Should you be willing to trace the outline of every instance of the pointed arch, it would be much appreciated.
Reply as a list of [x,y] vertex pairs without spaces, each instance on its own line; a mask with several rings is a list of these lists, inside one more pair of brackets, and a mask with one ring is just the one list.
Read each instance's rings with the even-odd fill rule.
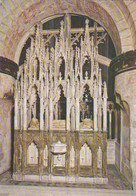
[[89,145],[86,143],[84,143],[84,146],[83,144],[80,150],[80,165],[83,166],[92,166],[92,152]]
[[29,164],[36,165],[34,164],[38,165],[38,149],[34,141],[28,146],[27,153],[27,164]]
[[80,105],[80,109],[82,117],[81,119],[83,120],[84,119],[89,119],[93,120],[93,97],[91,96],[90,89],[87,83],[86,85],[85,83],[84,88],[83,95],[81,104]]
[[60,96],[60,98],[58,102],[58,119],[61,120],[66,120],[66,98],[64,93],[64,89],[62,85],[60,83],[59,87],[61,91]]
[[61,63],[59,69],[59,73],[61,73],[61,79],[64,80],[65,78],[65,60],[63,56],[61,56],[60,59],[61,59]]
[[82,76],[84,80],[87,76],[88,78],[88,80],[91,76],[91,58],[90,60],[89,56],[85,56],[84,61],[84,63],[82,69],[83,76]]

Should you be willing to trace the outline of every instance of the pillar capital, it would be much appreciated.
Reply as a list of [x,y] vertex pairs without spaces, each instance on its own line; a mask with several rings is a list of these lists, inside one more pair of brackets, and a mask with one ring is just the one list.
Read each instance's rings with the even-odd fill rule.
[[136,69],[136,50],[132,50],[130,51],[129,51],[118,56],[113,59],[110,64],[110,68],[113,70],[115,75],[117,75],[121,73],[135,69]]
[[0,72],[11,76],[15,78],[16,78],[18,69],[18,65],[14,62],[13,61],[1,56],[0,57]]

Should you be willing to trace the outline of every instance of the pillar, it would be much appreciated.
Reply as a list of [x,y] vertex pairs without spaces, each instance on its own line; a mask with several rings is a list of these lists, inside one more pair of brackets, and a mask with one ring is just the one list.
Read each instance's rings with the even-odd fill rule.
[[112,110],[109,110],[109,139],[112,139]]
[[45,130],[48,131],[49,127],[49,110],[48,105],[45,110]]
[[14,62],[6,58],[2,57],[0,57],[0,102],[0,147],[0,174],[10,169],[11,167],[11,159],[12,161],[11,151],[13,150],[11,146],[12,146],[13,132],[13,109],[14,105],[13,96],[13,85],[15,82],[16,74],[18,69],[18,65],[14,63]]
[[[115,86],[116,102],[120,105],[121,109],[121,128],[120,149],[120,168],[119,168],[121,172],[127,179],[134,189],[136,190],[136,171],[135,167],[136,163],[135,153],[136,145],[136,96],[136,51],[129,51],[117,57],[112,60],[110,66],[114,73]],[[116,153],[117,149],[115,149]]]
[[97,151],[93,151],[92,154],[92,164],[93,172],[93,176],[96,177],[97,175]]
[[106,82],[104,82],[104,87],[103,100],[103,131],[107,132],[107,91]]
[[40,130],[43,130],[44,128],[44,122],[43,118],[44,116],[44,112],[43,99],[43,78],[41,81],[41,88],[40,86],[41,90],[40,94],[41,92],[40,101]]
[[94,101],[94,131],[97,131],[98,130],[97,119],[97,106],[98,108],[97,104],[98,106],[97,102],[97,98],[95,96]]
[[76,98],[76,131],[79,131],[80,119],[80,111],[79,98]]
[[50,102],[49,109],[50,110],[49,117],[49,129],[51,130],[52,129],[53,121],[53,107],[52,98],[50,98]]
[[66,112],[66,130],[70,131],[70,98],[67,98],[67,102],[66,107],[67,107]]
[[26,170],[27,164],[27,151],[26,138],[27,140],[26,136],[27,138],[26,134],[26,130],[23,130],[22,137],[22,143],[23,141],[22,150],[22,172],[24,175]]

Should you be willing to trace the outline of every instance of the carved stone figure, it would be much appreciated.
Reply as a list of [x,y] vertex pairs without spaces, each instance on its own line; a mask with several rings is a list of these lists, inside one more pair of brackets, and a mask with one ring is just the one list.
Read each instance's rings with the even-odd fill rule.
[[38,119],[34,118],[32,118],[29,125],[28,129],[38,129],[39,131],[39,123]]

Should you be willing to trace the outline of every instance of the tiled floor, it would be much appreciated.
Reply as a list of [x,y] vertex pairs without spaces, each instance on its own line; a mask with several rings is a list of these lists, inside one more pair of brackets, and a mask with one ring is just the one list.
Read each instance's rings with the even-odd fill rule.
[[104,189],[125,190],[131,190],[131,188],[129,184],[126,180],[116,169],[114,165],[109,165],[108,168],[108,184],[106,185],[98,185],[91,184],[93,185],[87,184],[73,184],[55,183],[50,184],[45,183],[31,182],[17,182],[13,181],[11,175],[10,171],[4,173],[0,175],[0,185],[10,185],[33,186],[37,186],[56,187],[68,187],[75,188],[87,188],[100,189]]

